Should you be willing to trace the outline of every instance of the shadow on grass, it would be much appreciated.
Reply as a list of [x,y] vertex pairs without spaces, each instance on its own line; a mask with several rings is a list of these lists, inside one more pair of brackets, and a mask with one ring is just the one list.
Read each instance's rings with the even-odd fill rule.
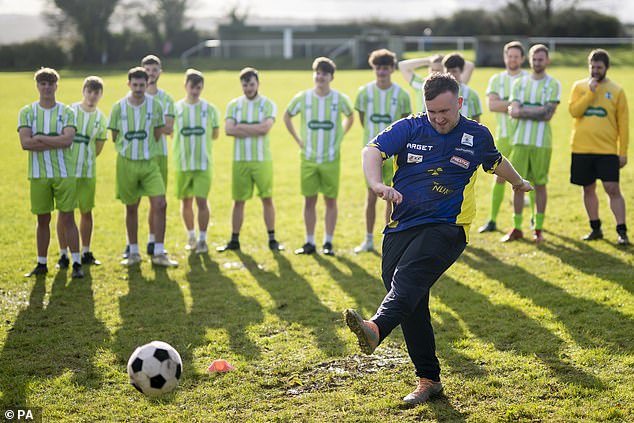
[[109,334],[104,324],[95,317],[95,311],[90,270],[89,266],[84,266],[85,275],[84,279],[73,279],[69,281],[69,276],[66,271],[60,271],[54,276],[49,303],[44,308],[44,300],[46,292],[46,277],[40,277],[36,279],[30,294],[28,307],[20,312],[9,332],[0,355],[0,388],[2,395],[0,402],[3,407],[28,405],[29,385],[34,382],[42,381],[57,377],[68,371],[72,371],[72,382],[84,386],[89,389],[98,389],[101,384],[100,371],[94,366],[94,358],[96,351],[108,343]]
[[[634,294],[634,267],[628,263],[612,255],[597,250],[592,246],[592,242],[577,240],[558,234],[552,234],[551,236],[556,237],[565,242],[572,245],[574,248],[558,243],[554,245],[548,242],[539,247],[546,253],[559,258],[563,262],[583,273],[616,283],[632,294]],[[614,246],[625,252],[633,253],[634,249],[632,246],[626,247],[622,247]]]
[[[372,275],[364,269],[354,262],[345,257],[341,256],[334,258],[350,268],[351,274],[345,274],[332,263],[332,259],[315,254],[314,259],[320,266],[328,271],[332,279],[347,293],[354,298],[359,307],[365,311],[373,314],[386,293],[382,280],[378,277]],[[380,275],[380,266],[376,270],[376,274]]]
[[[573,296],[561,288],[545,281],[518,266],[509,264],[503,262],[486,250],[475,247],[469,247],[461,259],[467,265],[485,274],[488,278],[496,280],[523,297],[529,299],[537,305],[551,310],[566,327],[568,331],[578,344],[585,347],[595,348],[606,347],[615,350],[623,349],[630,353],[634,352],[634,336],[632,332],[632,320],[628,317],[609,307],[590,300]],[[545,251],[555,251],[554,247],[540,246]],[[584,261],[582,256],[573,260]],[[627,265],[619,261],[622,267]],[[605,256],[604,260],[611,260]]]
[[178,284],[170,278],[165,268],[153,267],[156,276],[152,279],[143,275],[139,266],[134,266],[127,269],[128,277],[128,293],[124,296],[119,297],[119,313],[121,320],[121,325],[114,335],[113,349],[119,358],[120,363],[125,365],[130,355],[137,347],[155,340],[167,342],[177,350],[183,359],[183,363],[185,370],[191,362],[191,351],[187,347],[190,340],[190,334],[187,329],[188,319],[186,312],[184,298]]
[[191,308],[188,331],[193,334],[190,344],[201,345],[209,341],[205,337],[206,328],[221,328],[227,331],[229,343],[233,352],[249,360],[260,358],[260,349],[247,334],[247,327],[263,321],[261,306],[255,299],[243,296],[237,289],[233,281],[222,273],[217,263],[211,260],[208,254],[190,254],[188,261],[190,269],[186,277],[189,283],[193,303]]
[[274,258],[278,264],[279,276],[274,273],[260,269],[255,261],[251,256],[240,251],[236,253],[246,268],[258,282],[271,296],[275,302],[274,310],[272,310],[280,319],[289,323],[296,323],[304,327],[309,328],[316,341],[318,348],[330,357],[343,354],[343,341],[337,336],[336,329],[340,325],[341,315],[334,312],[324,305],[314,291],[308,280],[294,270],[290,262],[281,253],[275,253]]
[[[486,296],[471,288],[445,275],[439,281],[434,294],[446,304],[458,312],[470,331],[482,340],[493,344],[497,350],[515,353],[527,357],[536,357],[546,366],[550,369],[552,376],[564,383],[591,389],[604,389],[603,384],[598,378],[575,367],[571,363],[561,360],[561,353],[565,346],[562,340],[514,307],[492,303]],[[473,261],[466,259],[463,253],[462,261],[472,265]],[[479,264],[477,268],[481,270],[483,266]],[[490,264],[490,268],[495,267]]]

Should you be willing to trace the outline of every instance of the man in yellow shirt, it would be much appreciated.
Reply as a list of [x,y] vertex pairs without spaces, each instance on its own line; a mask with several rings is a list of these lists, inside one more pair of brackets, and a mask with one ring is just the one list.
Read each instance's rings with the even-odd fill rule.
[[599,216],[599,203],[596,191],[596,179],[601,179],[605,190],[609,197],[610,207],[615,217],[616,223],[617,241],[619,245],[629,245],[626,224],[625,202],[619,186],[619,170],[626,165],[629,136],[628,127],[628,108],[624,89],[606,77],[609,66],[609,55],[605,50],[597,49],[591,52],[588,58],[590,77],[574,83],[569,102],[569,110],[574,120],[571,136],[572,153],[571,172],[571,183],[583,186],[584,203],[592,231],[582,239],[589,241],[603,238]]

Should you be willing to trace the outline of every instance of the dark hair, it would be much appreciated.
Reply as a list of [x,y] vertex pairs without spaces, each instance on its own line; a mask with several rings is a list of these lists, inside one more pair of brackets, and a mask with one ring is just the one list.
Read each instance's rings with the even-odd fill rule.
[[56,83],[60,79],[59,75],[55,69],[45,67],[41,67],[38,71],[35,72],[34,77],[35,81],[39,83],[40,82],[45,81],[51,83]]
[[316,72],[316,71],[320,71],[328,73],[334,75],[336,69],[336,65],[334,61],[327,57],[318,57],[313,61],[312,66],[312,70]]
[[548,58],[549,56],[549,51],[548,47],[543,44],[537,44],[532,46],[529,50],[529,58],[533,57],[535,53],[540,52],[540,51],[545,53]]
[[259,79],[258,70],[252,67],[245,67],[240,71],[239,78],[241,81],[248,82],[253,76],[259,83]]
[[423,91],[425,100],[432,100],[442,93],[449,91],[457,96],[459,92],[459,84],[451,74],[447,73],[433,73],[426,78],[423,88]]
[[104,85],[103,81],[100,77],[96,76],[89,76],[84,79],[83,89],[86,89],[90,91],[103,91],[103,87]]
[[462,71],[464,69],[465,61],[460,53],[455,52],[447,55],[443,58],[442,62],[445,69],[449,69],[458,68]]
[[199,71],[195,69],[191,68],[189,68],[185,73],[185,84],[189,83],[188,82],[192,85],[204,84],[204,78],[203,74]]
[[161,60],[155,55],[147,55],[141,60],[141,64],[142,66],[149,65],[157,65],[161,66]]
[[606,69],[609,68],[609,61],[610,63],[609,55],[607,51],[603,49],[595,49],[590,52],[590,53],[588,57],[588,61],[589,63],[593,61],[600,61],[604,63],[606,67]]
[[523,57],[525,56],[525,51],[523,46],[521,42],[517,41],[511,41],[504,45],[504,54],[506,54],[508,50],[512,48],[516,48],[516,49],[520,50],[522,58]]
[[132,79],[138,79],[142,78],[146,80],[147,82],[149,80],[149,76],[146,70],[142,67],[138,66],[139,67],[134,67],[129,70],[128,73],[128,82]]
[[396,54],[388,49],[379,49],[372,52],[369,57],[368,62],[371,67],[382,66],[395,66],[396,62]]

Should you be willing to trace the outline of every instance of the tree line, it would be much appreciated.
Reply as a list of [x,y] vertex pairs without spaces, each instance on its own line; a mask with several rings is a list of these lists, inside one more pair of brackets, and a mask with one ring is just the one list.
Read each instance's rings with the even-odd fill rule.
[[[48,7],[45,15],[54,35],[44,40],[0,47],[0,67],[7,69],[15,68],[28,69],[45,64],[58,67],[73,65],[113,63],[136,60],[149,52],[154,52],[165,57],[175,57],[210,34],[202,34],[186,21],[186,13],[195,0],[48,0]],[[594,37],[617,37],[626,35],[626,29],[619,19],[596,11],[579,7],[583,0],[509,0],[506,5],[496,11],[478,10],[461,10],[448,17],[424,18],[398,23],[379,20],[352,23],[345,26],[358,28],[360,33],[368,29],[384,29],[395,35],[418,35],[432,31],[433,35],[471,36],[486,35]],[[248,18],[247,14],[237,19],[237,6],[228,12],[227,21],[243,25]]]

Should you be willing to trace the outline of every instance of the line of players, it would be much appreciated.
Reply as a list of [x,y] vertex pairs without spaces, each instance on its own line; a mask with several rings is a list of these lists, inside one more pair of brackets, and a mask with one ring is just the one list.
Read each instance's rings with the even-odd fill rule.
[[[26,276],[46,274],[50,216],[55,206],[59,211],[57,230],[61,253],[57,266],[64,269],[72,263],[72,277],[82,277],[81,264],[99,264],[90,250],[95,189],[95,163],[110,128],[117,151],[116,195],[126,207],[127,244],[122,265],[130,266],[141,262],[138,241],[138,206],[142,196],[150,197],[148,252],[154,265],[172,267],[178,264],[167,256],[164,246],[168,152],[167,135],[172,135],[176,191],[188,237],[186,249],[200,253],[207,253],[206,233],[209,220],[207,197],[211,186],[211,143],[218,137],[220,116],[217,107],[200,98],[205,83],[203,74],[190,68],[185,75],[185,98],[177,103],[157,85],[161,71],[160,58],[150,55],[128,73],[129,94],[114,105],[108,122],[96,106],[103,93],[103,83],[99,77],[87,77],[83,85],[83,100],[68,107],[54,100],[59,74],[45,67],[35,74],[40,100],[20,110],[18,129],[23,149],[28,150],[32,212],[38,216],[37,235],[38,263]],[[523,71],[524,49],[519,41],[504,45],[505,70],[491,77],[487,91],[488,106],[498,119],[496,146],[509,157],[517,170],[535,184],[537,196],[531,197],[531,210],[538,209],[531,217],[535,242],[543,242],[543,226],[552,137],[549,123],[560,100],[561,84],[545,73],[550,60],[546,46],[536,44],[528,52],[532,73]],[[326,206],[323,254],[334,255],[333,238],[336,224],[340,166],[339,145],[353,123],[353,107],[347,96],[330,87],[337,65],[330,59],[321,56],[313,62],[314,87],[296,94],[284,113],[283,122],[301,150],[301,192],[305,199],[304,208],[306,242],[295,254],[315,254],[316,203],[319,192],[323,194]],[[275,238],[275,208],[272,200],[273,168],[268,134],[276,118],[277,105],[259,93],[259,74],[255,68],[244,68],[239,76],[244,95],[229,102],[225,117],[225,134],[235,137],[232,176],[232,231],[230,240],[217,251],[238,250],[245,203],[253,194],[254,185],[262,202],[269,247],[273,252],[285,249]],[[594,183],[596,177],[603,180],[616,219],[619,244],[627,244],[624,202],[618,186],[618,164],[627,162],[627,106],[623,90],[613,83],[603,96],[614,104],[611,110],[587,105],[595,98],[582,91],[585,85],[592,94],[604,77],[610,62],[606,54],[591,62],[591,80],[578,81],[573,92],[584,98],[578,113],[570,111],[578,121],[588,109],[604,111],[590,115],[616,120],[615,145],[604,148],[617,157],[616,182],[612,163],[583,148],[575,153],[575,138],[581,127],[573,134],[573,182],[584,186],[584,198],[592,229],[587,240],[602,238]],[[394,121],[411,115],[412,109],[409,94],[390,79],[397,66],[395,53],[382,48],[370,54],[369,63],[377,78],[360,88],[354,105],[364,129],[363,145]],[[466,85],[474,67],[459,54],[400,61],[399,70],[418,94],[419,107],[424,110],[423,79],[414,70],[428,65],[431,72],[445,70],[460,82],[460,95],[464,98],[462,114],[477,121],[483,111],[477,93]],[[366,238],[354,252],[373,251],[376,195],[367,188],[366,213]],[[503,179],[494,182],[490,220],[479,232],[495,231],[497,215],[504,195]],[[523,195],[514,195],[514,229],[502,238],[504,242],[521,239]],[[384,183],[389,184],[394,170],[391,158],[383,166]],[[79,232],[74,221],[73,208],[79,208],[81,216]],[[194,200],[198,210],[198,238],[195,231]],[[389,225],[391,206],[386,204],[385,221]],[[302,116],[298,133],[293,117]],[[595,75],[596,61],[605,66]]]

